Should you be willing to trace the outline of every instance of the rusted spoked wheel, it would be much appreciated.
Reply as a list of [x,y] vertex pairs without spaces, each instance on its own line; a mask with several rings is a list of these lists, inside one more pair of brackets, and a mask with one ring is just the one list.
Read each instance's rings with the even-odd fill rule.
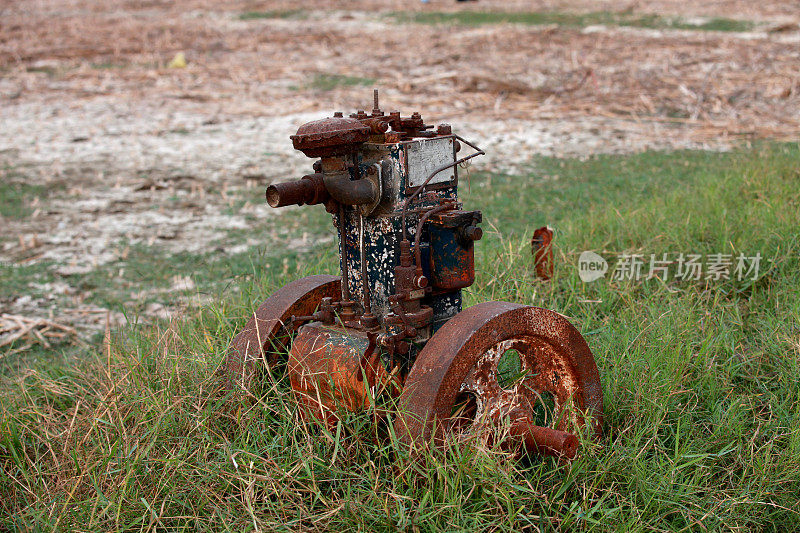
[[596,363],[584,338],[562,315],[545,309],[503,302],[487,302],[468,308],[451,319],[432,337],[421,351],[408,376],[400,400],[401,414],[395,422],[395,431],[408,442],[433,440],[440,444],[449,438],[458,439],[473,436],[492,442],[499,426],[512,436],[503,442],[520,443],[529,451],[573,458],[579,442],[574,433],[591,418],[594,435],[600,438],[603,412],[601,383]]
[[340,277],[330,275],[315,275],[299,279],[281,288],[259,306],[240,333],[236,335],[228,350],[225,369],[227,386],[231,388],[242,387],[249,390],[254,378],[264,366],[275,362],[281,357],[286,357],[287,346],[294,332],[291,322],[291,316],[307,316],[313,314],[323,297],[340,298]]

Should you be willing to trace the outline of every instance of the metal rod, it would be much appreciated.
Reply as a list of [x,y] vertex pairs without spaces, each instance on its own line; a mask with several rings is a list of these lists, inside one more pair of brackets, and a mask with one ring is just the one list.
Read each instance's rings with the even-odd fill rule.
[[431,216],[437,213],[455,208],[455,203],[447,203],[430,209],[421,216],[417,226],[414,244],[414,250],[416,262],[416,267],[418,276],[421,272],[421,255],[420,242],[423,225]]
[[575,458],[579,444],[579,440],[574,434],[547,427],[534,425],[528,420],[524,418],[513,421],[509,433],[512,439],[517,439],[523,446],[528,453],[560,457],[570,460]]
[[341,282],[342,292],[342,297],[343,301],[350,301],[350,292],[349,287],[347,253],[345,223],[345,208],[344,204],[339,204],[339,228],[341,252],[341,268],[342,278]]
[[441,166],[434,170],[414,192],[414,193],[405,200],[403,204],[402,215],[402,236],[404,240],[407,239],[406,222],[406,217],[411,200],[412,202],[428,184],[436,174],[451,167],[453,167],[467,160],[480,155],[485,155],[485,152],[470,142],[457,135],[454,135],[455,138],[463,142],[475,150],[477,152]]

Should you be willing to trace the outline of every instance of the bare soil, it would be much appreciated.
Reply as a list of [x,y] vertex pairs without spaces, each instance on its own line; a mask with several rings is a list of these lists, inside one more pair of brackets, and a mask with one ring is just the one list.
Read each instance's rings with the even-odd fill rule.
[[[421,112],[428,122],[448,122],[489,152],[477,168],[514,173],[541,155],[573,156],[652,149],[704,148],[724,149],[744,140],[763,138],[796,141],[800,135],[800,9],[796,2],[732,0],[685,2],[675,0],[616,2],[595,0],[549,1],[410,2],[367,0],[346,2],[281,1],[49,1],[6,1],[0,11],[0,170],[4,181],[41,186],[54,193],[27,198],[28,216],[0,218],[0,263],[21,268],[46,261],[69,300],[18,295],[0,300],[0,313],[52,316],[76,327],[99,327],[98,314],[75,312],[98,307],[73,287],[76,277],[123,257],[129,245],[155,246],[163,253],[208,251],[236,230],[259,232],[272,213],[263,204],[263,187],[272,181],[300,176],[312,163],[294,150],[288,138],[301,123],[340,111],[371,108],[371,87],[380,87],[383,108]],[[759,21],[759,30],[741,33],[592,26],[581,28],[503,24],[459,27],[401,23],[390,13],[403,10],[449,11],[457,9],[487,10],[618,11],[687,17],[723,17]],[[286,17],[241,19],[241,13],[286,10]],[[178,52],[184,52],[188,64],[182,69],[167,66]],[[256,236],[242,238],[241,247],[258,245]]]

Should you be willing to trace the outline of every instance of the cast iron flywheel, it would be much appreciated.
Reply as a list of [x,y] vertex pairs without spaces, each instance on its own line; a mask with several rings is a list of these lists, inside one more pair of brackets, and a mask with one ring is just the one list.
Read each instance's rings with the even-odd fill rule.
[[291,316],[303,316],[313,314],[323,297],[338,298],[341,290],[339,277],[330,275],[312,275],[292,282],[280,288],[258,307],[241,332],[237,334],[228,350],[225,369],[229,388],[241,387],[249,390],[253,379],[264,366],[287,356],[287,349],[296,327],[291,321]]
[[589,421],[594,437],[600,438],[603,417],[602,394],[599,372],[589,347],[577,329],[562,315],[545,309],[504,302],[485,302],[466,309],[451,319],[432,337],[421,351],[407,378],[400,399],[400,415],[395,422],[395,431],[407,442],[423,442],[429,439],[441,443],[450,438],[461,438],[492,433],[483,430],[503,426],[527,448],[540,453],[574,457],[578,444],[575,433]]

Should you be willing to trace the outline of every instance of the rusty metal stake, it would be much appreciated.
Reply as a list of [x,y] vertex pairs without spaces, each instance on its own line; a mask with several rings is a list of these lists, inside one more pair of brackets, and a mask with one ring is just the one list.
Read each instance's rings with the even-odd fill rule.
[[549,227],[545,226],[535,230],[531,241],[532,253],[534,258],[535,272],[538,277],[545,280],[551,279],[554,272],[552,244],[553,234],[553,230]]

